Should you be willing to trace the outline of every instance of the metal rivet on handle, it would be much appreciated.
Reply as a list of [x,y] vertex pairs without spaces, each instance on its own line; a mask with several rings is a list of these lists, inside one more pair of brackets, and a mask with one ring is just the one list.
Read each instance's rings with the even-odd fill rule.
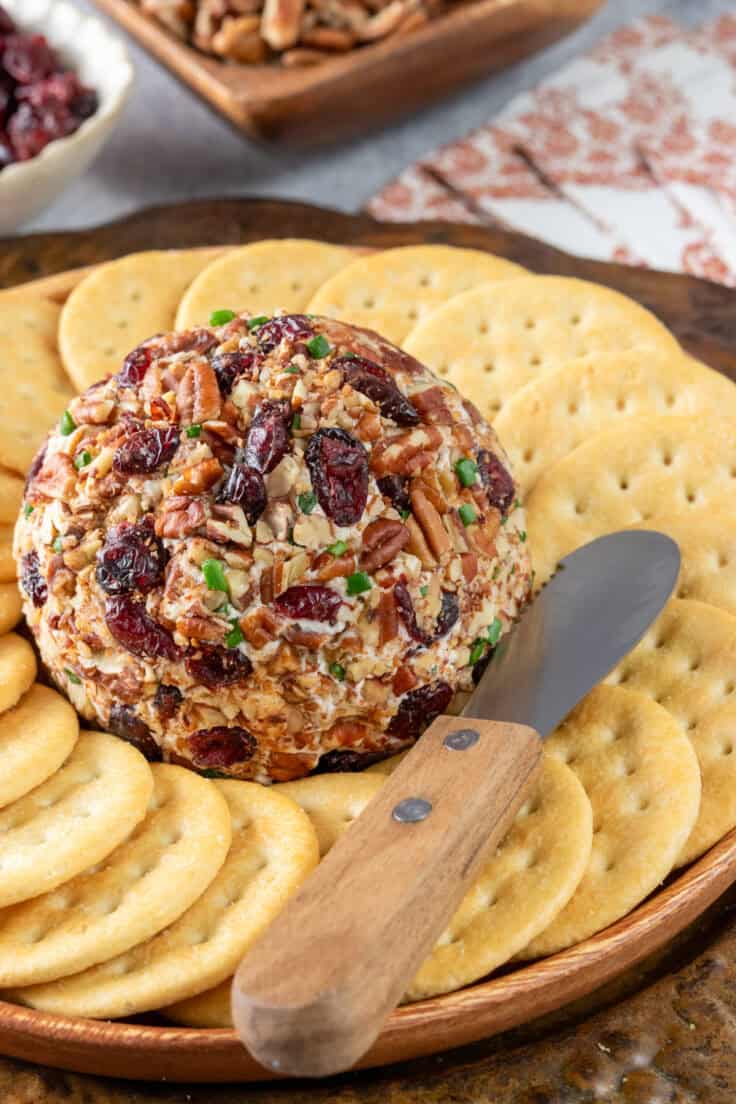
[[467,750],[476,744],[480,738],[480,734],[477,730],[471,729],[459,729],[447,735],[444,741],[444,746],[450,750],[461,751]]
[[403,800],[395,806],[392,812],[392,818],[399,823],[415,823],[420,822],[427,818],[433,809],[432,804],[427,800],[420,798],[408,798]]

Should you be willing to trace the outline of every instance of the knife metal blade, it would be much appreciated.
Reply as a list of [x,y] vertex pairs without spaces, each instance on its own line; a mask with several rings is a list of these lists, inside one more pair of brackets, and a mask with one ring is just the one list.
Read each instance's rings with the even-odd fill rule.
[[463,715],[529,725],[543,737],[548,736],[583,697],[632,649],[661,611],[675,587],[680,567],[679,545],[662,533],[646,530],[630,530],[598,538],[564,558],[552,578],[534,600],[513,632],[501,641],[492,660],[463,711]]

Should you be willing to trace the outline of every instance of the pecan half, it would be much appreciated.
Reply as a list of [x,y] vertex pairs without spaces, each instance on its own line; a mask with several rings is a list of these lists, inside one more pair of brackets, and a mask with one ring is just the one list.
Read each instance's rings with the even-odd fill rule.
[[383,646],[396,638],[398,631],[398,616],[393,591],[383,591],[381,596],[377,610],[379,630],[379,646]]
[[227,631],[225,627],[212,619],[197,615],[179,618],[176,623],[176,628],[179,633],[192,640],[199,641],[205,641],[222,644]]
[[429,547],[434,556],[438,559],[452,550],[452,544],[442,522],[440,514],[421,488],[415,486],[411,491],[412,510],[420,526]]
[[277,637],[280,623],[275,614],[268,607],[262,606],[257,608],[240,621],[240,626],[244,636],[254,648],[260,649]]
[[448,425],[452,424],[453,418],[445,400],[445,394],[440,387],[435,386],[411,396],[411,401],[425,422]]
[[410,537],[407,547],[409,552],[420,560],[423,566],[431,568],[436,566],[436,560],[432,553],[426,540],[423,532],[415,518],[411,516],[406,520],[406,524]]
[[390,474],[411,475],[428,467],[434,462],[436,451],[442,443],[442,433],[434,426],[424,426],[380,441],[372,450],[370,465],[377,477]]
[[177,405],[180,422],[197,424],[218,418],[221,409],[222,399],[215,372],[207,360],[198,360],[189,365],[180,384],[177,396]]
[[405,525],[398,521],[385,518],[380,518],[367,526],[363,534],[363,546],[360,558],[361,567],[368,572],[373,572],[391,562],[398,553],[409,543],[410,537],[409,531]]
[[158,536],[170,538],[181,538],[192,534],[206,521],[206,512],[203,504],[200,499],[184,495],[174,495],[165,500],[162,513],[156,520],[156,532]]
[[29,490],[29,497],[33,502],[38,496],[50,498],[64,499],[71,494],[75,484],[75,470],[69,456],[63,453],[56,453],[46,457]]

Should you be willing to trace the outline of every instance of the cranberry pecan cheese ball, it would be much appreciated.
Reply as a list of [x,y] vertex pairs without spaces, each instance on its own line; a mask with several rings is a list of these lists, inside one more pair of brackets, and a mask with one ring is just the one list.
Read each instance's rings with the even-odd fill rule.
[[217,311],[211,327],[154,337],[131,352],[119,373],[74,400],[32,465],[15,543],[27,619],[49,670],[83,716],[139,746],[150,757],[262,783],[292,779],[313,771],[357,769],[412,743],[459,691],[467,690],[528,598],[531,575],[520,503],[496,436],[471,404],[412,358],[376,334],[324,318],[283,314],[267,318]]

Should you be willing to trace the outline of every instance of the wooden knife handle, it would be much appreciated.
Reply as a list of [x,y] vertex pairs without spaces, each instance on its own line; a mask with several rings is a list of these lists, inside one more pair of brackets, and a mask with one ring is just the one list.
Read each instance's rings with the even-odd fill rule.
[[532,729],[517,725],[444,716],[434,722],[354,824],[346,832],[241,962],[233,983],[232,1003],[234,1023],[246,1048],[265,1068],[295,1076],[325,1076],[348,1069],[369,1049],[483,865],[509,827],[541,758],[541,739]]

